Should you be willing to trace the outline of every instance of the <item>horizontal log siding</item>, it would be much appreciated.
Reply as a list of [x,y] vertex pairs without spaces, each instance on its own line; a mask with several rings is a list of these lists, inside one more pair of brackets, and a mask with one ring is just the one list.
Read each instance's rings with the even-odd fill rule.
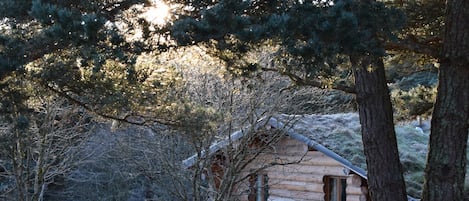
[[[269,194],[272,198],[310,201],[324,201],[324,187],[323,180],[324,176],[340,176],[347,177],[347,201],[360,201],[360,196],[362,192],[360,187],[361,183],[359,176],[355,175],[345,175],[344,168],[340,163],[318,151],[309,151],[305,145],[295,140],[288,138],[284,138],[279,142],[277,146],[272,149],[272,152],[263,154],[248,167],[244,175],[248,174],[252,170],[262,167],[273,161],[280,163],[289,163],[301,160],[299,163],[284,165],[278,165],[267,168],[262,171],[268,175]],[[243,184],[237,189],[246,191],[248,188],[248,184]],[[247,196],[242,196],[240,200],[247,200]]]

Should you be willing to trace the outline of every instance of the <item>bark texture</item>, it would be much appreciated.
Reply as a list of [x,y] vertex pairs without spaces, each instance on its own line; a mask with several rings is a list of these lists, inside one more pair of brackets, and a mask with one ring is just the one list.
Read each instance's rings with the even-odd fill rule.
[[388,89],[386,82],[382,58],[368,56],[370,57],[350,58],[354,67],[354,72],[360,121],[362,129],[362,137],[367,164],[369,189],[372,200],[381,201],[403,201],[407,199],[401,164],[399,158],[396,136],[394,131],[393,112]]
[[469,19],[469,1],[465,0],[448,0],[447,4],[444,41],[442,55],[440,59],[439,86],[431,124],[431,133],[429,145],[430,146],[427,161],[427,166],[425,172],[425,180],[423,195],[423,200],[428,201],[459,201],[464,200],[464,185],[466,165],[466,151],[468,138],[469,122],[469,24],[467,20]]

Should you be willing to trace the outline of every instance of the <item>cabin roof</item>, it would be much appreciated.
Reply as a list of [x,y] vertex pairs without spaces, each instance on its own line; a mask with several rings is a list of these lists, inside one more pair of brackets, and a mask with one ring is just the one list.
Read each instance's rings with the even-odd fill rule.
[[[319,115],[320,114],[305,115],[278,115],[268,119],[267,124],[278,129],[282,130],[291,137],[302,142],[336,160],[350,170],[366,179],[366,164],[361,137],[361,129],[358,114],[354,113],[341,113],[337,114]],[[409,195],[415,197],[419,197],[421,193],[423,184],[429,133],[428,124],[426,129],[417,128],[410,124],[402,124],[395,127],[400,157],[406,182],[407,191]],[[211,155],[225,146],[229,143],[226,139],[212,144],[207,155]],[[231,134],[231,140],[235,141],[241,138],[247,134],[245,131],[241,130]],[[197,156],[195,155],[183,161],[184,167],[191,167],[196,161]],[[469,184],[469,174],[466,174],[466,184]],[[259,125],[265,125],[265,118],[262,123],[260,121]],[[410,196],[409,200],[414,200]]]

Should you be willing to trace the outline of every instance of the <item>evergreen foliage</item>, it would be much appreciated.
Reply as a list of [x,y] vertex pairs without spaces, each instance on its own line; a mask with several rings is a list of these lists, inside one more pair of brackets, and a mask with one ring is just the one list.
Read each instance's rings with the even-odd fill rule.
[[150,110],[145,105],[165,106],[184,99],[174,93],[182,83],[180,75],[174,67],[166,67],[162,70],[156,70],[162,66],[152,64],[153,60],[143,60],[144,54],[157,54],[162,43],[152,38],[159,37],[164,37],[165,32],[164,28],[149,33],[141,38],[131,39],[127,33],[148,29],[152,26],[141,16],[143,9],[138,9],[145,1],[130,0],[100,1],[46,1],[35,0],[25,1],[14,4],[10,1],[0,1],[6,6],[1,8],[18,14],[13,16],[5,12],[1,25],[0,66],[0,87],[4,88],[14,83],[14,78],[27,81],[57,94],[102,116],[139,124],[156,121],[161,123],[170,124],[174,121],[168,116],[154,117],[159,108],[155,107]]
[[[257,6],[258,1],[240,3],[236,1],[226,0],[193,16],[180,19],[174,23],[172,34],[179,45],[191,45],[195,43],[202,43],[216,48],[222,52],[228,52],[234,55],[246,53],[257,45],[269,40],[279,41],[285,54],[281,57],[294,58],[300,64],[291,68],[305,70],[309,77],[314,77],[322,71],[328,71],[345,61],[336,58],[340,55],[347,55],[356,54],[361,55],[370,54],[384,56],[384,51],[380,45],[381,41],[369,40],[370,34],[376,32],[380,35],[380,40],[388,40],[395,39],[394,32],[402,26],[405,20],[402,14],[398,10],[386,8],[382,3],[359,4],[355,2],[346,0],[326,3],[322,5],[310,2],[298,3],[292,3],[292,5],[281,5],[277,7],[273,11],[268,13]],[[223,53],[221,58],[230,59],[242,58],[242,56],[227,57]],[[358,27],[359,20],[363,27]]]

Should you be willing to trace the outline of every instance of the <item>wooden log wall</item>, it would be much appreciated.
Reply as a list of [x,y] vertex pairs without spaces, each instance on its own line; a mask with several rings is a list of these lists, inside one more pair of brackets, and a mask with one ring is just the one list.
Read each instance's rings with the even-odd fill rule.
[[[291,200],[302,201],[324,201],[324,176],[339,176],[347,179],[347,185],[346,189],[347,197],[347,201],[366,201],[367,188],[363,184],[367,182],[359,176],[354,174],[348,174],[340,163],[318,151],[309,151],[306,145],[290,138],[285,137],[274,147],[270,151],[263,154],[247,168],[243,175],[246,175],[263,167],[272,162],[281,163],[285,165],[276,165],[262,170],[261,172],[268,175],[269,200],[278,200],[287,201]],[[247,200],[247,196],[242,194],[249,191],[249,184],[243,183],[238,188],[242,200]]]

